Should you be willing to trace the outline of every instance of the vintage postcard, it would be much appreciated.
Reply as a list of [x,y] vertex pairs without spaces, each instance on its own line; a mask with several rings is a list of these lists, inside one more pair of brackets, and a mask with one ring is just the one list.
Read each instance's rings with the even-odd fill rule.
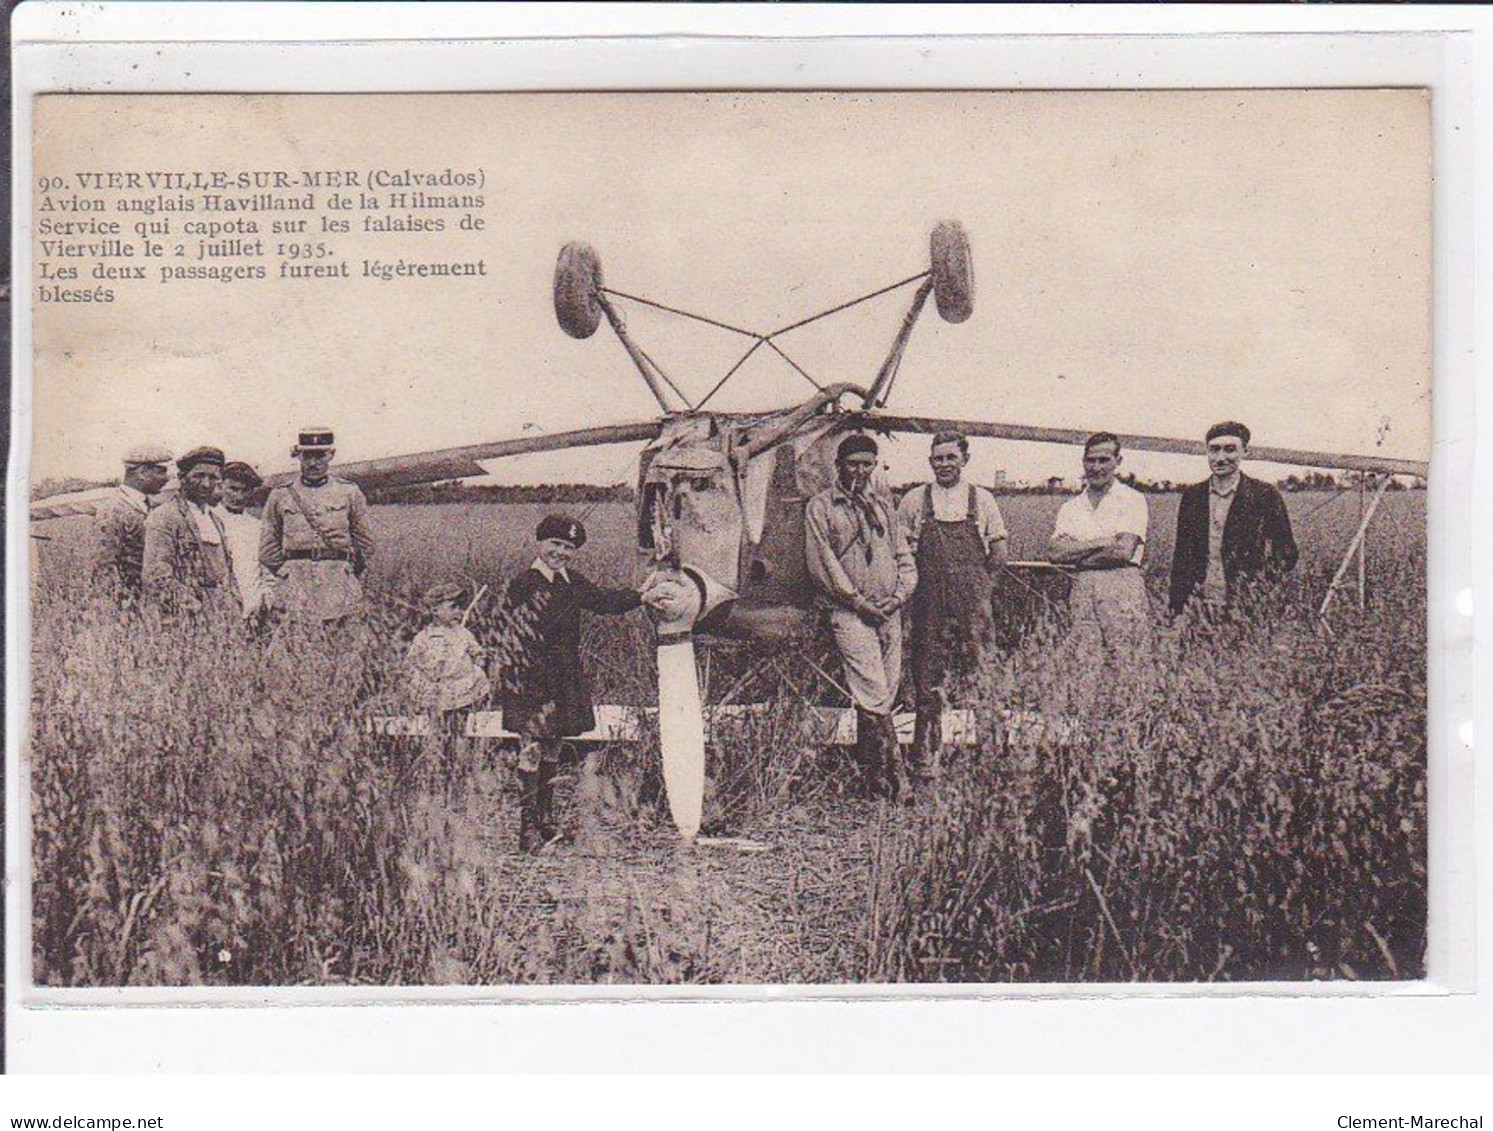
[[1427,489],[1432,437],[1432,98],[1426,89],[1133,91],[43,95],[32,107],[29,698],[26,733],[31,979],[35,987],[827,986],[1414,982],[1427,974]]

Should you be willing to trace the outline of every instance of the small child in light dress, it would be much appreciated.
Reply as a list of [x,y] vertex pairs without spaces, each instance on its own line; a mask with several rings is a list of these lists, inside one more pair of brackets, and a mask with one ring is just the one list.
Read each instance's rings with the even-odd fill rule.
[[416,704],[442,714],[467,711],[489,694],[490,684],[484,665],[484,652],[471,632],[462,623],[465,592],[459,585],[448,583],[435,586],[428,591],[425,598],[432,620],[412,641],[407,658],[411,691]]
[[458,585],[449,583],[430,588],[424,599],[432,620],[412,641],[407,658],[409,686],[413,701],[435,717],[435,736],[439,744],[439,771],[447,800],[453,797],[458,761],[471,712],[488,697],[491,683],[484,667],[485,653],[471,632],[463,625],[465,591]]

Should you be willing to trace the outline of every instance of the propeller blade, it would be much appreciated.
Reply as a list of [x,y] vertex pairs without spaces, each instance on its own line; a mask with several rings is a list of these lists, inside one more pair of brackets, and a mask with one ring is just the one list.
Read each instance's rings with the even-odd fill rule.
[[[857,424],[864,427],[902,433],[927,434],[954,429],[972,437],[1081,446],[1091,433],[1080,430],[875,413],[857,414]],[[1428,462],[1383,457],[1328,453],[1306,450],[1250,446],[1249,459],[1291,465],[1374,473],[1425,477],[1428,472]],[[1207,455],[1204,442],[1148,436],[1121,435],[1122,446],[1129,449],[1201,456]]]
[[660,741],[663,777],[671,816],[680,836],[688,842],[696,838],[702,824],[705,775],[705,732],[702,701],[692,636],[686,634],[673,639],[660,636],[657,649]]

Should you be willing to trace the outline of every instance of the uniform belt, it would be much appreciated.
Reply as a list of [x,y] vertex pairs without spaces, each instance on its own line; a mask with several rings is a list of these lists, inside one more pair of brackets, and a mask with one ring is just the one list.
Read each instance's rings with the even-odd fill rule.
[[319,549],[293,550],[287,551],[285,555],[287,560],[317,561],[351,561],[351,552],[317,548]]

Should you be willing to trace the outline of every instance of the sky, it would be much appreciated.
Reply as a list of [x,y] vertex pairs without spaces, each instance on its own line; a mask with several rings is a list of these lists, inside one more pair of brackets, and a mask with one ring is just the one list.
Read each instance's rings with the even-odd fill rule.
[[[120,450],[142,440],[217,445],[269,472],[286,467],[297,426],[333,426],[346,461],[652,417],[657,406],[609,329],[577,342],[558,329],[550,295],[555,254],[567,240],[584,239],[598,249],[609,286],[760,331],[787,324],[925,269],[932,225],[953,217],[970,233],[976,279],[975,315],[963,325],[942,323],[930,304],[912,337],[890,407],[905,413],[1196,438],[1216,419],[1246,420],[1259,444],[1427,459],[1430,439],[1431,227],[1429,101],[1421,91],[1178,92],[295,96],[45,96],[36,110],[36,174],[72,178],[84,170],[280,168],[481,172],[484,228],[446,233],[378,236],[327,237],[356,276],[347,280],[137,284],[112,305],[36,306],[33,478],[117,475]],[[871,384],[912,296],[907,288],[786,335],[780,343],[816,380]],[[750,343],[732,334],[618,300],[637,339],[670,376],[699,396]],[[491,467],[497,482],[630,480],[635,447],[527,457]],[[724,410],[784,407],[813,390],[764,349],[711,404]],[[977,442],[972,477],[1077,475],[1079,453],[1049,446]],[[483,261],[480,279],[358,279],[362,258]],[[1201,478],[1202,460],[1132,453],[1127,468],[1149,478]],[[911,436],[888,445],[893,481],[922,476],[928,441]]]

